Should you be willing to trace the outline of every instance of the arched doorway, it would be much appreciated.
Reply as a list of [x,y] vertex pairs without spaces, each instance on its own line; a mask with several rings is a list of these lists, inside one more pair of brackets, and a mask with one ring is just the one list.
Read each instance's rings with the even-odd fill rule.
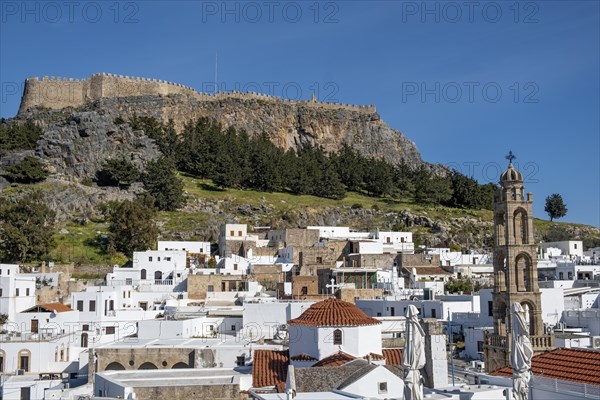
[[180,362],[178,362],[172,366],[172,369],[180,369],[189,368],[189,367],[186,363]]
[[154,273],[154,277],[155,281],[158,281],[162,280],[163,273],[161,272],[163,271],[157,271]]
[[146,280],[147,278],[147,273],[146,269],[142,269],[140,273],[140,279],[142,280]]

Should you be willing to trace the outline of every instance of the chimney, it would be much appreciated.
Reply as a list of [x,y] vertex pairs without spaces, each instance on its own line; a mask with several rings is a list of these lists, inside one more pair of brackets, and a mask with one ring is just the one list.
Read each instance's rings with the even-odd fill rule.
[[295,372],[294,367],[293,365],[289,365],[287,375],[285,388],[286,394],[286,399],[288,400],[292,400],[296,395],[296,391]]

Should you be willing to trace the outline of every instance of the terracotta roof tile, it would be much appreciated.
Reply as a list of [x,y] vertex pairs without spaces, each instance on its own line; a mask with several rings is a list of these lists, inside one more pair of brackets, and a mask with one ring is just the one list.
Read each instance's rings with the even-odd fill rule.
[[369,355],[371,356],[371,360],[378,361],[384,360],[385,358],[384,356],[379,354],[373,353],[369,353],[369,354],[364,356],[363,358],[366,359],[368,359]]
[[75,311],[67,306],[61,303],[46,303],[42,304],[38,304],[21,312],[51,312],[53,311],[58,313],[63,312]]
[[283,382],[285,385],[289,360],[289,351],[260,350],[256,350],[254,354],[254,358],[252,370],[252,386],[256,388],[263,387],[274,386],[279,388]]
[[345,364],[348,362],[356,359],[356,357],[341,351],[324,358],[311,366],[314,367],[325,367],[340,366]]
[[61,303],[43,303],[45,304],[40,304],[40,306],[50,310],[52,310],[56,312],[63,312],[74,311],[73,309]]
[[301,354],[300,354],[290,357],[290,360],[297,361],[317,361],[317,359],[307,354],[303,353]]
[[312,305],[297,318],[288,321],[288,324],[304,325],[309,326],[361,326],[381,324],[382,323],[378,320],[368,316],[361,310],[353,304],[334,298],[330,298]]
[[[562,348],[559,348],[534,356],[532,360],[532,370],[534,375],[537,376],[600,386],[600,351],[584,349]],[[490,373],[490,375],[512,377],[512,370],[510,366],[506,366]]]
[[401,348],[393,348],[389,349],[384,349],[382,350],[383,356],[384,357],[386,361],[386,365],[401,365],[402,363],[402,355],[403,349]]

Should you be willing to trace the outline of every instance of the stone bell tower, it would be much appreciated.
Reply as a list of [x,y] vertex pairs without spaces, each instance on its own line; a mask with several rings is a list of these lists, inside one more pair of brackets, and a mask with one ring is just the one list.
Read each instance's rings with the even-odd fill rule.
[[530,339],[536,354],[553,348],[553,336],[545,334],[541,308],[541,295],[538,284],[537,257],[533,234],[532,211],[532,193],[525,194],[522,176],[511,164],[514,157],[510,151],[508,158],[510,162],[507,169],[500,177],[500,189],[494,200],[494,231],[495,241],[493,265],[494,269],[493,310],[494,332],[486,335],[484,349],[486,369],[491,371],[509,364],[510,356],[511,327],[510,308],[512,303],[517,302],[523,306],[529,326]]

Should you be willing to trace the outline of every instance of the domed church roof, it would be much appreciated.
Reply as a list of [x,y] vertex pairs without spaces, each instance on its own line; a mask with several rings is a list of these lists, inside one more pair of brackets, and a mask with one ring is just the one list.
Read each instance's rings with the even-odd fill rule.
[[508,181],[522,181],[522,174],[513,167],[512,163],[513,162],[509,163],[508,169],[502,173],[501,178],[501,182]]
[[295,325],[299,325],[325,327],[367,326],[381,324],[379,320],[368,316],[354,304],[334,298],[329,299],[313,304],[297,318],[288,321],[288,324]]

